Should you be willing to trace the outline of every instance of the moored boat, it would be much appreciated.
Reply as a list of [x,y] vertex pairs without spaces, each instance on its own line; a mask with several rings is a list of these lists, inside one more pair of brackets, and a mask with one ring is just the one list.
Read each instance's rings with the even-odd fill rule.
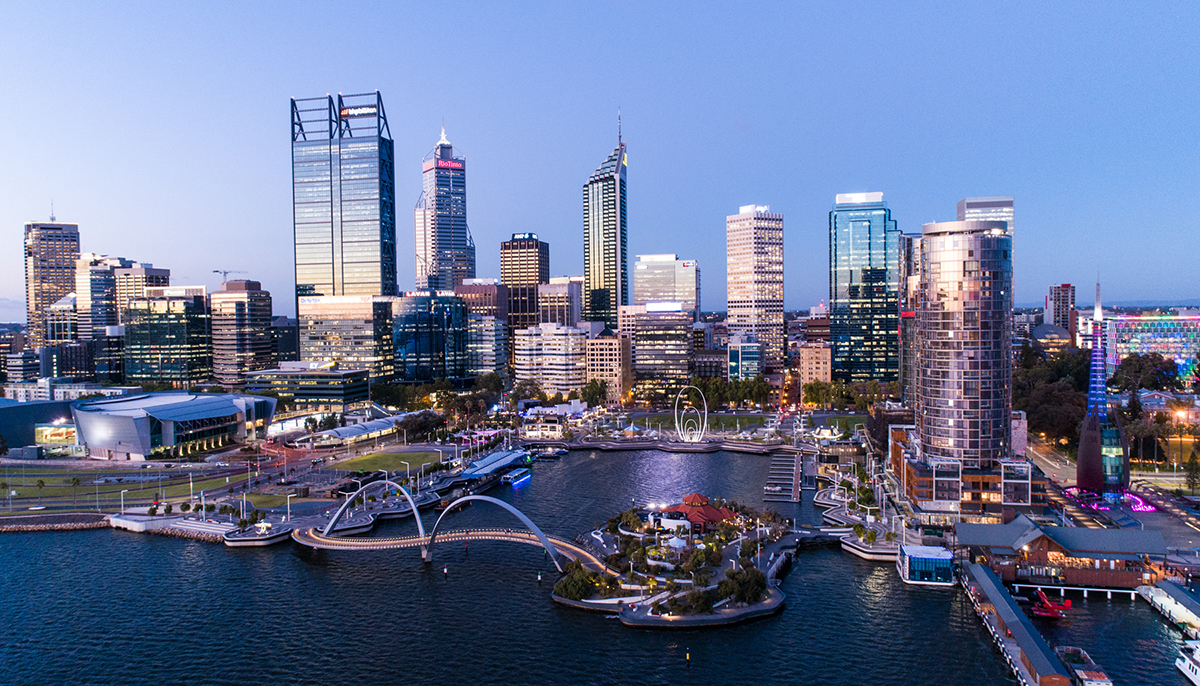
[[1194,684],[1200,686],[1200,641],[1194,640],[1185,641],[1185,649],[1180,651],[1180,655],[1175,661],[1176,667]]
[[1073,680],[1079,686],[1113,686],[1113,682],[1098,664],[1094,662],[1087,652],[1080,648],[1072,646],[1059,646],[1054,649],[1059,658],[1072,674]]

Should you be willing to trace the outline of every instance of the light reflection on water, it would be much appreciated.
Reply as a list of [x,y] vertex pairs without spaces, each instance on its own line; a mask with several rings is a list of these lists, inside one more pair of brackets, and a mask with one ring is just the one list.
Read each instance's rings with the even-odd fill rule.
[[[666,632],[634,631],[604,617],[557,606],[547,597],[556,575],[539,548],[495,542],[437,545],[432,566],[423,566],[416,550],[359,553],[312,551],[285,545],[263,550],[239,550],[178,539],[109,531],[0,535],[0,683],[373,683],[550,685],[563,683],[766,684],[1008,684],[1012,681],[960,591],[906,586],[898,581],[892,565],[863,561],[828,547],[805,550],[782,585],[789,605],[778,617],[722,630]],[[635,453],[576,452],[558,461],[536,463],[532,480],[517,490],[502,485],[489,493],[514,504],[547,531],[574,538],[635,502],[673,502],[693,491],[759,506],[769,463],[768,457],[722,453],[687,455],[652,452]],[[1083,644],[1115,676],[1119,660],[1133,674],[1170,653],[1170,629],[1141,612],[1132,631],[1121,626],[1130,608],[1126,603],[1098,624],[1098,645]],[[446,517],[450,526],[520,526],[499,508],[476,503]],[[818,524],[820,513],[808,503],[772,503],[785,516]],[[381,523],[379,535],[407,535],[416,528],[410,520]],[[430,528],[438,513],[421,514]]]

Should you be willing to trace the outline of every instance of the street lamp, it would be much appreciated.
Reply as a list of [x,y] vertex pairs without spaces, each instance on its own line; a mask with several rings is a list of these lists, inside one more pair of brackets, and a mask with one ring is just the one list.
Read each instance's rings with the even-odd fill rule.
[[297,493],[290,493],[286,495],[287,499],[287,520],[290,524],[290,502],[291,498],[295,496]]
[[124,505],[124,494],[130,490],[131,489],[125,489],[120,492],[121,494],[121,513],[123,516],[125,510]]
[[406,465],[406,482],[411,486],[410,466],[408,462],[401,460],[401,464],[402,463]]
[[1186,413],[1182,410],[1177,410],[1175,414],[1178,426],[1179,426],[1179,456],[1178,461],[1175,466],[1177,471],[1178,464],[1183,463],[1183,441],[1182,441],[1184,429],[1184,421],[1186,418]]

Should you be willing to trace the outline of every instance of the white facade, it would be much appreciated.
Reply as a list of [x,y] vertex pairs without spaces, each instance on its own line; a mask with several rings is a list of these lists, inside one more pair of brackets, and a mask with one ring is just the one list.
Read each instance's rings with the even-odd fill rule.
[[634,305],[643,305],[653,302],[680,302],[683,311],[691,313],[693,321],[699,321],[701,299],[700,278],[700,270],[695,260],[680,260],[676,254],[659,254],[657,255],[639,255],[634,267]]
[[561,393],[565,396],[571,392],[581,390],[586,383],[586,334],[583,330],[554,323],[549,323],[516,331],[514,339],[515,377],[517,382],[529,380],[535,381],[543,392],[549,395]]
[[770,212],[769,206],[742,206],[738,214],[727,216],[727,326],[730,333],[752,334],[763,346],[762,362],[765,370],[777,370],[784,366],[785,333],[783,315],[783,215]]
[[21,402],[64,401],[76,400],[85,395],[117,396],[140,392],[141,388],[137,386],[121,387],[104,386],[92,382],[76,383],[69,379],[41,378],[36,381],[8,383],[4,387],[4,398]]

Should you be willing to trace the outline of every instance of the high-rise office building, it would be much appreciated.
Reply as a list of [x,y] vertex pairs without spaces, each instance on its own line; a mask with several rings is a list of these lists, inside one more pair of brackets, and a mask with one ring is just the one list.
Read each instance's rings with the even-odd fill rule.
[[469,312],[467,316],[468,359],[467,376],[474,377],[494,373],[504,379],[508,377],[509,345],[507,327],[503,319]]
[[75,289],[75,265],[80,256],[78,224],[56,223],[52,217],[50,222],[29,222],[24,225],[25,282],[27,302],[27,334],[30,346],[34,348],[44,346],[47,340],[46,323],[46,310]]
[[46,309],[45,313],[45,345],[49,346],[72,342],[78,340],[78,320],[77,299],[75,293],[69,293]]
[[109,257],[92,253],[83,253],[76,263],[74,292],[77,300],[79,339],[92,339],[94,330],[99,335],[103,335],[105,327],[119,324],[115,269],[133,267],[132,261],[117,257]]
[[116,306],[118,323],[125,323],[127,310],[130,302],[134,299],[145,297],[147,289],[170,287],[170,269],[154,268],[152,264],[146,263],[135,263],[129,267],[119,267],[114,269],[114,274],[116,293]]
[[453,145],[446,139],[444,125],[440,140],[422,162],[422,193],[414,211],[416,260],[415,265],[416,289],[448,290],[462,284],[464,280],[475,278],[476,270],[475,246],[468,227],[466,204],[466,158],[455,156]]
[[990,470],[1011,455],[1012,353],[1012,239],[1003,221],[965,221],[924,224],[921,251],[922,294],[917,311],[919,357],[915,413],[923,456],[930,461],[947,460],[955,462],[963,469]]
[[587,334],[581,329],[553,323],[548,323],[517,331],[515,335],[515,378],[516,382],[531,381],[537,383],[539,389],[549,395],[561,393],[565,396],[572,391],[580,391],[586,383],[586,348]]
[[769,206],[748,205],[740,207],[738,214],[727,217],[727,327],[730,334],[739,333],[752,335],[762,346],[762,364],[765,371],[776,371],[785,368],[785,327],[783,315],[783,214],[770,212]]
[[395,300],[392,311],[393,321],[393,345],[395,353],[395,381],[405,383],[426,383],[441,379],[456,381],[467,378],[469,361],[467,308],[465,302],[450,291],[412,291]]
[[583,188],[584,212],[584,263],[583,316],[586,321],[602,321],[611,327],[617,325],[618,307],[629,304],[628,291],[626,187],[627,155],[625,146],[618,136],[618,145],[588,179]]
[[299,336],[301,361],[336,363],[344,369],[369,369],[372,382],[391,381],[394,375],[392,308],[396,296],[348,295],[344,296],[305,296],[300,299]]
[[205,286],[147,288],[144,297],[130,300],[125,327],[125,373],[129,384],[168,383],[177,388],[189,388],[212,377],[211,348],[211,328]]
[[1011,236],[1014,231],[1015,210],[1014,209],[1014,196],[992,196],[988,197],[974,197],[961,199],[957,205],[957,221],[1006,221],[1006,230]]
[[1059,285],[1051,285],[1045,300],[1045,306],[1043,323],[1059,326],[1070,331],[1074,329],[1075,293],[1075,287],[1070,284],[1061,284]]
[[537,234],[529,233],[513,234],[511,240],[502,242],[500,248],[501,284],[507,288],[509,300],[507,321],[511,339],[515,331],[537,325],[540,321],[540,309],[538,301],[538,285],[549,283],[549,244],[539,240]]
[[494,317],[503,322],[508,322],[509,291],[507,286],[501,284],[494,280],[484,279],[471,279],[460,285],[454,287],[454,294],[465,302],[469,314]]
[[234,280],[223,283],[222,289],[211,294],[210,298],[213,368],[216,382],[231,389],[240,389],[244,384],[247,373],[272,368],[276,365],[271,323],[272,313],[272,300],[269,292],[262,290],[260,282],[247,280]]
[[582,319],[581,278],[573,277],[553,277],[550,284],[538,285],[538,298],[540,314],[540,323],[558,323],[568,326],[576,326]]
[[829,282],[830,340],[832,347],[834,380],[853,383],[875,380],[881,383],[896,380],[899,372],[898,320],[899,316],[899,231],[880,192],[838,194],[829,216],[830,277]]
[[633,292],[635,305],[642,305],[651,302],[681,302],[684,312],[692,312],[693,322],[698,322],[701,304],[700,268],[695,260],[680,260],[676,254],[659,254],[657,255],[638,255],[638,260],[634,265],[634,281]]
[[378,92],[291,100],[292,169],[297,311],[304,318],[305,299],[313,297],[392,296],[397,294],[393,143],[382,99]]
[[683,311],[677,302],[627,306],[620,308],[621,334],[630,335],[631,354],[635,377],[634,391],[639,400],[655,403],[673,401],[676,393],[686,386],[692,375],[694,355],[691,314]]

